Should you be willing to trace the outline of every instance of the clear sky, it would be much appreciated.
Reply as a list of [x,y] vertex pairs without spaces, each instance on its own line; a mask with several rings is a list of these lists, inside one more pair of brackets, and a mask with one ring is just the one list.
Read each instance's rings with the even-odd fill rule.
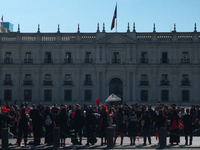
[[40,26],[40,32],[57,32],[57,27],[60,23],[60,32],[77,32],[78,22],[80,25],[80,32],[96,32],[97,26],[98,21],[100,25],[100,31],[102,31],[103,23],[105,23],[105,28],[106,32],[115,32],[115,28],[111,31],[111,23],[113,16],[116,3],[117,3],[117,32],[126,32],[128,21],[130,24],[130,30],[132,31],[133,26],[133,22],[135,22],[137,32],[153,32],[153,24],[155,23],[157,32],[168,32],[172,30],[175,22],[177,31],[178,32],[190,32],[194,31],[194,23],[197,23],[197,31],[200,31],[200,0],[0,0],[1,7],[0,10],[0,15],[3,15],[4,22],[11,22],[14,26],[14,31],[17,31],[18,24],[20,24],[20,32],[37,32],[38,23]]

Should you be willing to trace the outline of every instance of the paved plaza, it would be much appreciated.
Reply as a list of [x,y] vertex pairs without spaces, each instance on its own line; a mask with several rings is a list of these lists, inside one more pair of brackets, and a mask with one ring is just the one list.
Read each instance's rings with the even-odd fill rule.
[[[69,138],[66,139],[66,145],[58,148],[54,148],[53,146],[47,146],[46,144],[42,144],[44,143],[44,138],[41,139],[41,141],[42,145],[37,146],[27,145],[28,146],[21,145],[20,147],[15,145],[16,141],[16,139],[9,139],[9,144],[10,142],[9,149],[37,149],[35,150],[44,149],[107,149],[107,146],[105,145],[101,146],[100,142],[101,144],[100,138],[97,138],[98,142],[94,145],[86,146],[86,139],[84,136],[82,142],[83,145],[77,146],[73,146],[71,142],[71,139]],[[117,144],[112,148],[115,149],[155,149],[159,149],[158,141],[156,139],[154,135],[151,139],[152,139],[152,144],[150,145],[148,145],[148,141],[146,146],[143,146],[143,138],[139,136],[139,140],[140,141],[136,140],[136,145],[134,146],[130,145],[130,141],[128,137],[126,137],[125,136],[123,145],[120,145],[120,138],[119,136],[116,142]],[[182,138],[181,136],[179,145],[175,145],[171,146],[169,143],[169,138],[167,138],[167,147],[164,149],[183,149],[181,150],[188,149],[200,149],[200,137],[198,136],[194,136],[193,139],[193,144],[191,145],[183,145],[185,144],[185,140],[183,136]],[[28,142],[31,141],[33,141],[33,138],[28,138]],[[23,144],[23,141],[22,142]]]

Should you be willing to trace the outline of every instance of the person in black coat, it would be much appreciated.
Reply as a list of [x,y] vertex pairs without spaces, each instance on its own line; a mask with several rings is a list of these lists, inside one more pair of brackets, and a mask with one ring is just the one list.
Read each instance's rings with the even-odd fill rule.
[[[156,132],[160,134],[159,131],[160,126],[161,127],[165,127],[166,121],[166,119],[163,115],[163,111],[161,110],[159,110],[159,113],[157,117],[156,118]],[[159,140],[160,142],[160,137]]]
[[77,137],[77,132],[79,135],[79,143],[78,141],[79,145],[82,145],[82,130],[85,123],[84,124],[85,119],[84,121],[84,117],[81,113],[81,110],[80,109],[76,109],[76,111],[74,117],[74,123],[75,133],[75,137]]
[[91,139],[94,139],[95,137],[94,132],[95,134],[96,123],[96,119],[94,115],[93,114],[93,110],[91,109],[87,109],[86,112],[86,116],[85,120],[86,124],[86,129],[87,141],[86,145],[90,145],[88,144],[91,143],[93,146],[94,142],[90,142],[90,138]]
[[0,140],[1,138],[1,130],[3,127],[5,123],[6,119],[6,118],[2,111],[1,106],[0,108]]
[[177,110],[174,110],[173,112],[171,121],[170,126],[170,142],[172,146],[174,142],[178,145],[179,141],[180,143],[179,127],[179,119]]
[[53,131],[54,125],[55,121],[54,123],[54,118],[51,112],[49,107],[46,107],[44,120],[45,128],[45,143],[47,143],[47,145],[52,145],[53,143]]
[[144,136],[144,141],[143,145],[146,145],[146,137],[148,137],[149,144],[151,144],[150,130],[151,122],[151,116],[149,115],[149,111],[146,110],[143,117],[143,121],[141,122],[144,122],[143,128]]
[[41,114],[40,113],[39,109],[35,109],[34,111],[34,115],[32,117],[33,128],[34,140],[34,145],[40,145],[40,140],[42,132],[43,122],[43,118]]
[[22,136],[22,132],[24,135],[24,139],[25,145],[26,145],[28,133],[28,118],[26,116],[25,112],[25,108],[22,108],[21,112],[21,116],[18,118],[17,127],[18,132],[19,130],[17,141],[19,147],[21,142]]
[[68,119],[67,109],[66,107],[62,107],[58,113],[56,120],[56,123],[59,128],[60,126],[60,131],[61,145],[65,146],[65,137],[66,139],[69,134]]
[[189,109],[186,109],[186,115],[183,116],[183,123],[184,127],[185,139],[185,145],[189,144],[188,143],[188,135],[190,135],[190,145],[192,145],[192,138],[193,138],[191,134],[192,134],[193,128],[192,121],[193,119],[189,112]]
[[129,117],[126,125],[128,133],[128,135],[130,138],[130,145],[135,145],[136,135],[137,137],[138,132],[138,128],[137,115],[136,115],[134,110],[133,109]]

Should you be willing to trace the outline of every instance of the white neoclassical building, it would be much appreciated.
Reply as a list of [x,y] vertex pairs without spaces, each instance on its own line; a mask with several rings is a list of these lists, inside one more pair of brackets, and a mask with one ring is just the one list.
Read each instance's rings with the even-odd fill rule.
[[90,104],[95,104],[95,99],[99,97],[102,104],[112,92],[121,97],[123,101],[129,104],[136,103],[150,103],[154,105],[159,101],[166,103],[176,103],[180,105],[196,104],[200,102],[200,33],[196,31],[196,24],[193,32],[176,32],[176,28],[171,32],[156,32],[154,25],[153,32],[143,33],[136,32],[135,27],[130,31],[128,26],[127,32],[117,32],[111,33],[105,32],[105,27],[101,32],[97,26],[97,31],[93,33],[81,33],[78,28],[77,33],[61,33],[59,30],[55,33],[41,33],[38,26],[38,33],[19,33],[21,32],[0,33],[0,98],[3,102],[8,101],[14,103],[16,100],[18,104],[26,101],[32,103],[37,103],[41,100],[44,105],[50,105],[54,102],[58,104],[65,103],[69,104],[82,103],[86,102]]

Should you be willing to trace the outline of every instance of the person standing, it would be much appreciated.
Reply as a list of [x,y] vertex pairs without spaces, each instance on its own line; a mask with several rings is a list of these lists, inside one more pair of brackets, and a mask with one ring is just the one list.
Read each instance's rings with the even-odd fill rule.
[[32,117],[33,128],[34,140],[34,145],[40,145],[40,140],[42,132],[43,122],[43,118],[41,114],[40,113],[39,109],[35,109],[34,111],[34,115]]
[[79,137],[79,141],[78,144],[81,145],[82,145],[82,131],[84,124],[84,120],[85,122],[84,117],[85,116],[81,115],[81,111],[78,107],[78,110],[77,108],[74,116],[74,124],[75,132],[75,136],[76,138],[78,133]]
[[60,111],[58,113],[56,120],[57,126],[60,127],[60,131],[61,145],[62,147],[62,145],[65,146],[65,137],[66,139],[68,134],[69,134],[68,119],[67,109],[66,107],[62,107]]
[[144,113],[143,120],[144,124],[143,127],[144,137],[144,141],[143,145],[146,145],[146,137],[148,137],[148,141],[150,145],[151,143],[150,131],[151,121],[151,116],[149,115],[149,111],[146,110]]
[[116,116],[116,125],[117,129],[115,133],[114,142],[114,146],[116,144],[116,140],[118,136],[118,131],[121,135],[121,145],[123,145],[124,131],[124,118],[123,109],[124,108],[120,107]]
[[193,127],[192,122],[193,119],[189,112],[189,109],[186,109],[186,115],[183,116],[183,123],[184,127],[185,139],[185,145],[189,144],[188,143],[188,137],[190,134],[190,145],[192,145],[192,138],[193,140],[192,134],[191,136],[193,129],[192,131]]
[[21,115],[19,118],[18,116],[17,129],[19,131],[17,141],[19,147],[21,142],[22,136],[23,133],[24,135],[24,137],[25,147],[26,145],[28,133],[28,118],[26,116],[25,112],[25,108],[22,108],[21,111]]
[[130,145],[135,145],[135,142],[138,131],[137,126],[138,126],[137,123],[138,125],[137,120],[137,115],[136,115],[134,110],[133,109],[129,117],[126,125],[128,133],[128,135],[130,138]]
[[53,143],[53,134],[54,122],[54,118],[51,112],[49,107],[46,107],[44,120],[45,128],[45,143],[47,143],[47,145],[52,145]]
[[102,110],[100,114],[100,119],[99,130],[99,134],[101,138],[101,145],[103,145],[103,138],[105,138],[105,144],[107,140],[106,135],[106,129],[108,126],[108,116],[107,118],[108,114],[106,111],[106,108],[104,107],[102,107]]
[[[166,118],[163,116],[163,112],[160,108],[158,116],[156,118],[156,135],[159,131],[160,126],[161,127],[165,127],[166,122]],[[159,140],[160,142],[160,137]]]
[[179,141],[180,143],[179,127],[179,119],[177,110],[173,110],[173,111],[170,127],[170,142],[172,146],[174,142],[178,145]]

